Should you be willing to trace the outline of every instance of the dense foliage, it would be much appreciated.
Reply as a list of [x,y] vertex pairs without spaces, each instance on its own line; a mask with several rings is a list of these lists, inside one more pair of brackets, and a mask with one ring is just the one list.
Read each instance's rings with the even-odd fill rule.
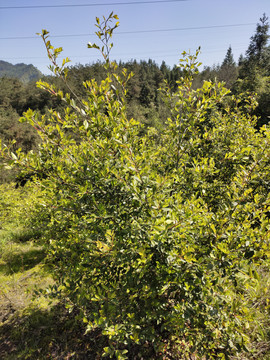
[[[66,92],[47,82],[39,81],[38,86],[62,101],[64,105],[59,111],[50,110],[43,115],[32,110],[26,111],[24,119],[38,131],[41,141],[36,152],[13,152],[3,145],[2,152],[4,158],[19,166],[43,192],[43,200],[37,207],[36,221],[44,231],[48,254],[56,284],[52,289],[53,293],[65,298],[69,308],[78,310],[88,332],[96,328],[109,338],[109,345],[103,349],[105,356],[119,358],[169,358],[178,359],[193,358],[226,359],[249,347],[248,328],[253,323],[251,305],[245,298],[245,293],[259,275],[256,268],[262,264],[267,268],[269,261],[269,211],[270,129],[266,125],[259,131],[254,130],[257,119],[251,114],[256,104],[253,98],[242,95],[235,96],[221,83],[205,81],[202,86],[194,89],[193,80],[197,73],[197,56],[184,53],[180,63],[181,75],[174,90],[165,84],[161,92],[169,115],[161,134],[153,127],[144,130],[142,123],[128,117],[126,84],[132,81],[132,75],[125,69],[109,61],[110,39],[117,24],[112,23],[118,17],[112,14],[106,19],[97,19],[98,35],[102,45],[89,44],[89,48],[98,48],[104,56],[105,79],[98,81],[92,78],[84,81],[84,96]],[[52,71],[72,90],[68,83],[67,58],[60,67],[56,62],[61,49],[55,49],[48,39],[48,32],[44,30],[41,34],[52,62]]]

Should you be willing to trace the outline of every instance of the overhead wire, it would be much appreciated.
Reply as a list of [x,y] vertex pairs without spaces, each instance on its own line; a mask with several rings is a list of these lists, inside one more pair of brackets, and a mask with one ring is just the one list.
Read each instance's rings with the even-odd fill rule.
[[[46,5],[36,5],[14,6],[0,6],[0,10],[27,9],[52,8],[62,8],[85,7],[101,6],[118,5],[126,5],[147,4],[170,3],[184,2],[190,0],[141,0],[137,1],[128,1],[108,3],[77,4]],[[154,33],[184,31],[198,30],[218,28],[225,28],[245,26],[255,25],[255,23],[240,23],[236,24],[216,25],[205,26],[187,27],[180,28],[160,29],[156,29],[125,31],[116,31],[115,35],[135,34],[148,33]],[[83,37],[95,35],[95,33],[82,33],[78,34],[70,34],[50,35],[51,38],[80,37]],[[10,36],[8,37],[0,37],[0,40],[15,40],[34,39],[38,39],[38,36]]]
[[104,6],[126,5],[147,4],[167,3],[174,2],[184,2],[189,0],[141,0],[139,1],[133,1],[105,3],[80,4],[75,4],[43,5],[35,5],[15,6],[2,6],[1,5],[0,10],[21,9],[25,9],[44,8],[58,8],[79,7],[83,7]]
[[[115,32],[115,35],[130,34],[149,33],[178,31],[193,30],[209,29],[216,28],[237,27],[254,25],[256,23],[244,23],[240,24],[239,22],[239,24],[217,25],[206,26],[192,27],[177,28],[165,29],[153,29],[145,30],[123,31],[119,31]],[[54,35],[50,35],[51,38],[72,37],[76,37],[89,36],[95,35],[95,33],[83,33],[79,34],[70,34]],[[13,37],[0,37],[0,40],[14,40],[35,39],[39,37],[35,36],[15,36]]]
[[[168,57],[175,56],[179,55],[179,52],[174,50],[168,50],[170,51],[165,50],[167,51],[154,51],[148,52],[148,55],[152,54],[156,57],[161,57],[165,56]],[[44,56],[31,56],[27,57],[24,56],[20,57],[5,57],[0,59],[3,60],[17,60],[36,59],[44,59]],[[87,58],[96,58],[96,55],[92,54],[84,55],[77,55],[73,54],[75,55],[70,55],[69,58],[73,60],[73,59],[80,58],[78,59]],[[132,53],[116,53],[115,55],[116,57],[125,55],[125,57],[130,57],[140,55],[145,53],[143,52],[141,53],[136,53],[136,55]],[[222,53],[225,51],[222,49],[217,49],[213,50],[209,50],[203,51],[204,55],[206,53]],[[236,47],[234,47],[234,50],[243,50],[246,48],[245,44],[240,44]],[[59,59],[62,59],[61,55]],[[64,55],[63,58],[65,57]]]

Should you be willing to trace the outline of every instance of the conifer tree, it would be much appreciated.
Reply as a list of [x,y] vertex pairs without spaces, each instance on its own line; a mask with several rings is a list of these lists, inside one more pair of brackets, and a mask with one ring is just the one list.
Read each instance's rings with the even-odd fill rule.
[[235,66],[235,62],[233,56],[231,44],[228,49],[225,57],[221,66],[221,67],[230,66]]
[[231,88],[233,84],[234,84],[236,80],[238,75],[238,71],[233,56],[231,44],[228,49],[225,57],[219,70],[218,75],[218,79],[221,81],[225,81],[228,88]]
[[255,34],[251,37],[249,46],[246,52],[246,56],[239,59],[239,78],[233,90],[237,92],[247,91],[256,93],[258,105],[254,113],[258,118],[257,127],[261,126],[269,121],[269,87],[270,65],[270,47],[268,46],[268,42],[270,35],[268,34],[269,28],[268,17],[264,13],[261,19],[260,17],[260,21],[257,25]]
[[259,61],[261,58],[263,53],[266,48],[269,37],[268,30],[269,32],[269,27],[268,18],[264,12],[262,19],[261,17],[260,19],[260,23],[257,24],[256,33],[251,37],[251,41],[249,46],[246,52],[247,59],[250,61],[250,60],[254,60]]
[[241,63],[240,74],[239,74],[241,79],[244,79],[245,77],[249,77],[249,79],[252,79],[252,83],[256,83],[254,76],[256,77],[256,71],[262,73],[264,70],[265,64],[262,64],[265,51],[266,53],[269,36],[268,32],[269,28],[268,17],[264,13],[262,18],[260,18],[260,23],[257,24],[256,31],[254,35],[250,39],[250,43],[248,48],[246,52],[246,57],[242,59]]

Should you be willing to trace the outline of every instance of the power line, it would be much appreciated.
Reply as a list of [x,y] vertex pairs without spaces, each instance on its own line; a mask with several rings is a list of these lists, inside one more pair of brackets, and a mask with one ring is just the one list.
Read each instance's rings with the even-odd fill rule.
[[167,3],[172,2],[180,2],[189,1],[187,0],[158,0],[160,1],[154,0],[146,0],[142,1],[134,1],[124,2],[104,3],[83,4],[72,4],[52,5],[39,5],[19,6],[12,6],[0,7],[0,10],[13,9],[25,9],[44,8],[58,8],[79,7],[86,7],[101,6],[105,6],[126,5],[147,4]]
[[[172,50],[157,51],[153,51],[147,52],[147,54],[151,54],[155,56],[155,57],[166,56],[166,57],[171,56],[175,56],[179,55],[179,51],[174,50],[176,49],[170,49]],[[23,56],[19,57],[4,57],[0,59],[3,60],[18,60],[37,59],[42,59],[45,61],[41,63],[45,63],[46,57],[46,56]],[[71,55],[68,57],[72,60],[78,58],[80,59],[85,58],[97,58],[97,56],[89,53],[88,55]],[[126,53],[119,53],[113,54],[117,57],[125,55],[126,57],[143,55],[146,53],[144,52],[128,53],[124,52]],[[225,50],[220,48],[221,49],[211,49],[210,47],[210,49],[202,51],[202,54],[211,53],[224,53]],[[243,50],[247,47],[245,43],[240,43],[235,47],[234,45],[234,50]],[[60,56],[60,60],[66,56]]]
[[256,23],[242,23],[244,24],[239,24],[221,25],[204,26],[196,27],[189,27],[181,28],[163,29],[157,29],[147,30],[129,31],[114,33],[117,34],[125,34],[140,33],[144,33],[163,32],[177,31],[192,30],[206,29],[217,28],[233,27],[242,26],[253,25]]
[[[239,24],[217,25],[208,26],[192,27],[176,28],[168,29],[157,29],[141,30],[116,32],[115,35],[130,34],[148,33],[165,32],[179,31],[194,30],[210,29],[217,28],[224,28],[233,27],[248,26],[256,24],[254,23],[241,23],[243,24]],[[54,35],[50,35],[51,38],[70,37],[77,37],[90,36],[95,35],[95,33],[91,33],[87,34],[84,33],[80,34],[70,34]],[[35,36],[17,36],[13,37],[0,37],[0,40],[17,40],[32,39],[36,39],[39,37]]]

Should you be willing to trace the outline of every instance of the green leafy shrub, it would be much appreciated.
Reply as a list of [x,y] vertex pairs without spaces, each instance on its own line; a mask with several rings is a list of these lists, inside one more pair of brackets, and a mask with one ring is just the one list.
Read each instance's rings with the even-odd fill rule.
[[[37,153],[13,155],[13,161],[28,171],[33,169],[46,175],[32,178],[45,192],[47,250],[53,264],[53,275],[58,284],[57,292],[65,296],[69,309],[78,308],[88,331],[97,328],[108,337],[110,346],[104,348],[103,355],[120,359],[137,358],[210,359],[225,359],[247,348],[249,342],[248,329],[253,320],[250,302],[245,298],[246,290],[257,275],[256,266],[269,260],[269,176],[270,128],[264,127],[259,133],[254,130],[256,119],[248,114],[255,105],[251,98],[235,97],[220,83],[205,82],[201,88],[192,90],[192,81],[198,65],[197,56],[184,53],[181,63],[183,77],[178,82],[178,89],[173,93],[165,86],[162,93],[171,113],[165,129],[157,138],[157,131],[151,127],[144,133],[139,122],[126,118],[125,87],[131,75],[123,70],[120,76],[116,74],[117,65],[109,61],[108,55],[112,46],[110,39],[116,26],[110,23],[118,18],[112,14],[102,22],[97,18],[98,35],[103,45],[89,44],[89,48],[99,48],[104,57],[108,77],[98,84],[93,78],[85,82],[86,100],[58,91],[56,87],[40,81],[38,85],[66,102],[65,116],[53,111],[42,117],[30,110],[25,115],[25,120],[37,128],[42,139]],[[66,59],[60,67],[56,61],[61,49],[54,49],[48,39],[48,32],[44,30],[41,35],[53,64],[51,69],[66,82]]]

